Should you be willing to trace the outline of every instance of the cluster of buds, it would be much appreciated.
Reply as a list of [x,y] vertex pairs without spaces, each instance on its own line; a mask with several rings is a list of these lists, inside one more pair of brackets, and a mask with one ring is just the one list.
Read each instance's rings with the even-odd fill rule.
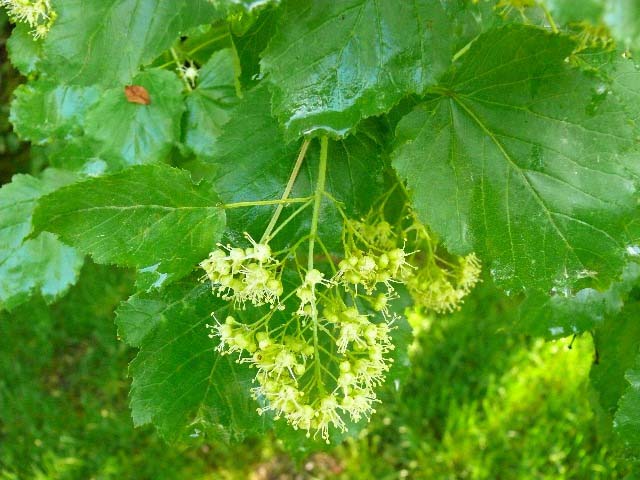
[[[400,218],[397,225],[393,226],[383,219],[380,211],[373,211],[365,221],[348,221],[345,225],[343,242],[345,246],[346,258],[340,262],[337,278],[347,289],[362,286],[369,296],[375,293],[383,283],[386,288],[386,293],[376,295],[376,301],[370,303],[375,310],[380,311],[393,296],[393,283],[401,283],[405,285],[417,305],[437,313],[449,313],[459,308],[466,296],[479,281],[481,270],[480,263],[475,254],[459,257],[448,255],[442,259],[436,252],[438,246],[426,228],[411,211],[404,217]],[[406,252],[405,247],[408,243],[414,251]]]
[[51,6],[50,0],[0,0],[0,5],[6,8],[8,14],[12,21],[17,22],[23,22],[29,25],[35,38],[42,38],[48,33],[57,16]]
[[335,278],[346,287],[355,287],[362,286],[367,294],[371,295],[375,291],[379,284],[384,284],[388,291],[393,291],[392,283],[401,279],[410,267],[406,259],[407,255],[403,248],[392,248],[387,251],[377,252],[373,250],[365,251],[354,248],[346,249],[348,256],[338,264],[339,271]]
[[351,220],[349,223],[355,234],[361,238],[366,239],[371,244],[376,246],[377,248],[389,250],[393,249],[397,243],[397,236],[391,224],[379,216],[372,221],[365,221]]
[[200,263],[200,267],[205,271],[206,275],[203,279],[211,282],[213,292],[222,299],[232,301],[238,306],[243,307],[247,301],[256,306],[267,304],[274,306],[279,306],[279,299],[283,292],[283,288],[280,276],[280,263],[273,258],[270,247],[266,244],[256,243],[251,237],[247,237],[253,245],[247,249],[243,248],[219,245],[219,248],[211,252],[208,258]]
[[352,289],[357,292],[359,288],[363,288],[367,295],[373,295],[382,284],[388,293],[392,295],[394,282],[402,282],[404,277],[413,269],[407,260],[408,255],[403,246],[398,245],[403,241],[396,235],[391,225],[385,220],[376,218],[368,221],[346,221],[343,230],[343,242],[345,258],[339,262],[338,271],[335,277],[335,281],[341,284],[347,291]]
[[429,263],[417,270],[415,274],[406,279],[406,286],[416,305],[440,314],[452,312],[459,309],[465,298],[480,279],[481,267],[478,259],[473,253],[459,259],[445,268],[435,263]]

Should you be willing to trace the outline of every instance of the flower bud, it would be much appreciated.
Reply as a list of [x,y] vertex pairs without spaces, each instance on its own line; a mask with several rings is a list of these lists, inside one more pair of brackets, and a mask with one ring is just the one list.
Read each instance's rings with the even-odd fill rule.
[[305,277],[305,282],[310,285],[315,285],[321,283],[324,277],[324,276],[321,272],[316,269],[313,269],[308,271]]

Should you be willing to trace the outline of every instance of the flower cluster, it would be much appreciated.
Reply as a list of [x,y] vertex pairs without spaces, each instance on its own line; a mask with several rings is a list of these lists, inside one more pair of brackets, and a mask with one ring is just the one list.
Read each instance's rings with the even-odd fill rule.
[[448,313],[458,309],[464,298],[478,282],[481,271],[479,261],[474,253],[462,258],[448,269],[440,268],[423,268],[418,270],[416,274],[407,279],[406,286],[417,304],[436,313]]
[[403,280],[416,305],[437,313],[449,313],[460,308],[464,299],[472,289],[480,280],[481,267],[479,259],[472,253],[463,257],[455,256],[438,252],[438,245],[432,239],[425,226],[417,220],[414,215],[412,224],[407,231],[422,251],[416,252],[410,260],[417,268]]
[[206,278],[211,282],[213,291],[216,295],[225,300],[233,300],[236,305],[243,307],[247,301],[256,306],[267,304],[274,306],[279,305],[279,299],[283,292],[283,288],[280,276],[280,263],[273,258],[271,250],[268,245],[256,242],[247,236],[252,244],[248,249],[219,245],[219,248],[211,252],[208,258],[201,262],[200,266],[206,273]]
[[[217,350],[222,354],[236,354],[239,362],[257,370],[251,394],[259,403],[258,413],[272,412],[276,418],[284,418],[291,426],[328,442],[331,429],[345,432],[348,419],[354,423],[370,417],[378,400],[374,390],[382,384],[393,362],[391,333],[399,317],[393,310],[393,304],[403,291],[411,294],[416,305],[438,313],[448,312],[457,308],[479,279],[480,265],[475,255],[459,257],[437,252],[437,243],[411,211],[404,212],[392,223],[384,218],[383,207],[361,220],[344,219],[340,260],[334,261],[323,246],[327,256],[319,263],[316,258],[306,258],[307,269],[298,258],[298,245],[275,255],[268,244],[255,242],[248,234],[249,248],[219,246],[201,263],[215,295],[232,302],[237,309],[266,306],[272,307],[252,311],[255,315],[234,314],[210,327],[210,336],[219,340]],[[290,264],[298,275],[287,273],[286,292],[281,279]]]
[[[333,333],[326,339],[337,337],[334,344],[335,352],[330,355],[339,371],[331,375],[334,381],[330,388],[324,375],[327,366],[322,364],[314,345],[300,337],[266,330],[263,322],[249,326],[238,321],[229,315],[223,324],[209,325],[210,337],[219,339],[218,351],[224,354],[238,354],[240,363],[247,363],[257,369],[256,380],[258,386],[252,389],[253,397],[265,405],[257,410],[259,414],[273,410],[276,418],[284,417],[294,429],[306,430],[308,437],[312,432],[328,442],[330,426],[344,432],[346,427],[343,415],[348,415],[355,423],[375,412],[373,405],[377,400],[374,388],[381,384],[392,362],[386,355],[393,349],[390,336],[391,326],[385,321],[375,324],[355,307],[346,307],[339,298],[325,297],[326,306],[318,319],[320,328],[324,331]],[[325,342],[326,348],[333,347]]]
[[52,8],[50,0],[0,0],[0,5],[6,8],[8,14],[12,21],[17,22],[23,22],[29,25],[33,29],[31,33],[37,38],[42,38],[48,33],[57,16],[55,12]]
[[198,79],[199,75],[199,70],[197,66],[194,62],[190,61],[184,64],[179,66],[178,69],[180,76],[192,87],[190,88],[195,88],[196,84],[196,80]]

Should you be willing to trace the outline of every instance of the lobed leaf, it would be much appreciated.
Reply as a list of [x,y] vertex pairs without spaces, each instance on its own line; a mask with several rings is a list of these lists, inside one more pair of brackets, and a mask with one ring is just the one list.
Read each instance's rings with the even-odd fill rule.
[[257,18],[251,17],[249,25],[243,27],[240,33],[233,28],[231,29],[232,35],[231,39],[235,53],[237,57],[240,69],[239,80],[243,87],[248,89],[258,83],[262,78],[260,71],[260,55],[277,29],[277,18],[278,16],[276,8],[270,8],[260,14]]
[[571,40],[533,27],[513,26],[492,31],[480,37],[436,88],[431,89],[435,97],[404,118],[398,126],[394,164],[400,176],[407,181],[415,207],[421,218],[440,234],[449,249],[459,254],[475,249],[490,268],[494,279],[506,290],[542,290],[565,294],[592,285],[605,286],[618,276],[626,259],[624,225],[635,215],[637,167],[634,129],[620,104],[597,79],[569,66],[565,60],[575,46]]
[[117,322],[120,334],[127,342],[141,349],[129,368],[132,377],[131,402],[132,416],[136,425],[153,423],[164,437],[172,441],[203,434],[235,438],[253,432],[263,432],[266,419],[257,415],[256,406],[250,395],[254,373],[246,366],[238,363],[230,356],[221,356],[216,350],[216,342],[208,337],[207,323],[211,322],[211,311],[223,316],[228,304],[215,298],[212,294],[209,286],[200,284],[195,277],[172,285],[161,293],[137,294],[121,305],[117,313]]
[[66,292],[77,281],[84,259],[75,249],[60,242],[56,236],[47,232],[43,232],[34,239],[27,240],[16,249],[9,252],[2,252],[6,255],[0,262],[0,306],[9,309],[21,304],[28,300],[34,292],[39,292],[47,303],[52,302]]
[[631,262],[625,266],[621,278],[611,284],[607,290],[601,291],[591,288],[582,289],[573,295],[566,296],[558,294],[550,296],[544,292],[536,291],[529,292],[526,298],[519,308],[517,320],[514,325],[515,329],[538,337],[553,338],[558,338],[590,331],[600,325],[608,318],[617,314],[622,310],[629,294],[640,278],[640,266],[636,263]]
[[640,354],[636,359],[634,366],[625,372],[625,378],[629,385],[620,399],[618,403],[618,408],[614,416],[614,429],[627,447],[632,450],[633,454],[637,457],[640,453]]
[[23,23],[17,23],[12,31],[11,35],[7,41],[7,48],[12,65],[23,75],[27,76],[36,72],[38,63],[42,55],[42,41],[34,39],[29,26]]
[[618,402],[628,386],[628,382],[624,378],[625,372],[633,367],[639,352],[640,338],[640,326],[637,321],[640,310],[639,305],[635,302],[627,305],[619,315],[608,318],[594,333],[594,340],[596,355],[590,373],[591,383],[596,392],[599,403],[607,414],[613,415],[617,408]]
[[590,372],[591,384],[595,391],[598,402],[614,431],[635,457],[640,453],[640,426],[638,412],[638,402],[640,398],[638,390],[638,369],[640,337],[640,330],[637,320],[640,310],[638,302],[627,304],[621,314],[610,319],[596,330],[594,338],[596,352],[595,359]]

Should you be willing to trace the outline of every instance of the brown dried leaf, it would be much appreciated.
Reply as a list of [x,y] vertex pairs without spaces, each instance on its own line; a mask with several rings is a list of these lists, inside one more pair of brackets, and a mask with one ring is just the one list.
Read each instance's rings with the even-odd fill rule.
[[124,88],[126,97],[129,102],[144,105],[149,105],[151,102],[150,96],[147,90],[143,86],[137,85],[129,85]]

